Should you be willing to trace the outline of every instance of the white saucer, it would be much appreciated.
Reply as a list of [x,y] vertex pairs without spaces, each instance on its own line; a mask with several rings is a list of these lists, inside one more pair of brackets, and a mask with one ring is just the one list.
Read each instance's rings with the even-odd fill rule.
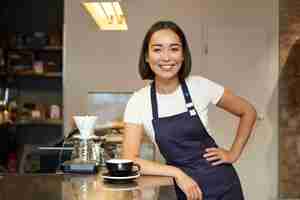
[[140,187],[135,187],[121,188],[108,188],[104,187],[103,190],[114,191],[132,191],[140,189],[138,188]]
[[132,174],[134,175],[126,176],[111,176],[107,173],[104,173],[100,176],[103,178],[109,180],[130,180],[138,178],[140,175],[139,171],[138,173]]

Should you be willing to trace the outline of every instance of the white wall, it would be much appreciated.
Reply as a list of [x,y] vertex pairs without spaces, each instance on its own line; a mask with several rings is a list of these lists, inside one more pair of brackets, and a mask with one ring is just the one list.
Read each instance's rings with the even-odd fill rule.
[[[247,98],[256,108],[260,116],[264,118],[262,121],[258,121],[253,135],[250,139],[248,146],[239,162],[236,165],[240,175],[247,198],[248,199],[276,199],[278,179],[278,127],[277,122],[278,104],[277,100],[278,90],[277,83],[279,71],[278,56],[278,4],[274,1],[243,1],[229,0],[221,6],[219,5],[220,1],[214,0],[206,1],[208,6],[206,17],[207,31],[205,37],[208,43],[208,55],[204,57],[203,65],[208,67],[201,69],[201,73],[208,77],[221,83],[232,90],[237,94]],[[219,143],[228,146],[232,142],[237,125],[237,120],[233,117],[219,110],[215,110],[210,114],[211,124],[215,131],[215,137]],[[234,4],[235,9],[231,8]]]
[[[236,165],[241,178],[247,199],[272,200],[277,198],[278,166],[277,90],[278,64],[278,33],[277,29],[278,7],[278,0],[254,0],[250,1],[242,0],[229,0],[225,1],[209,0],[189,0],[181,1],[167,0],[163,1],[159,0],[122,0],[127,5],[129,30],[125,32],[100,32],[80,5],[80,0],[65,0],[65,6],[64,99],[66,133],[70,123],[70,119],[73,114],[87,112],[87,91],[133,91],[145,84],[139,79],[137,69],[138,57],[142,40],[145,32],[152,23],[159,19],[167,19],[176,21],[185,31],[190,44],[193,58],[193,74],[201,74],[230,88],[237,94],[249,99],[255,106],[260,114],[264,116],[264,120],[258,123],[246,149],[241,159]],[[221,111],[214,109],[210,112],[211,123],[217,140],[220,144],[228,146],[232,141],[237,123],[236,119]],[[207,56],[203,52],[203,47],[207,43],[210,51]]]

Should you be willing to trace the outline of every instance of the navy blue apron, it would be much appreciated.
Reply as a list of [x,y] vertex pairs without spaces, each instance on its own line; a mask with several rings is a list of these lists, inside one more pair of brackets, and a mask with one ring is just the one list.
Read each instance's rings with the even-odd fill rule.
[[[205,200],[244,200],[243,195],[239,179],[235,170],[231,164],[223,164],[216,166],[212,166],[210,162],[203,157],[206,148],[211,147],[217,147],[217,145],[212,137],[208,133],[201,120],[194,106],[185,81],[181,82],[181,88],[183,92],[186,105],[188,111],[171,116],[159,118],[158,113],[157,101],[155,83],[153,82],[151,86],[151,98],[153,119],[152,122],[155,133],[155,139],[159,149],[166,161],[168,165],[176,166],[182,170],[197,182],[203,193]],[[187,199],[174,180],[177,198],[181,200]]]

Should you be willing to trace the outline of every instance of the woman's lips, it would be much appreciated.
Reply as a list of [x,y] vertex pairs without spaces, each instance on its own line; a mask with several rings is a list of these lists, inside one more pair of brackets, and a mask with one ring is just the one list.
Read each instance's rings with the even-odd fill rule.
[[160,63],[159,67],[164,70],[170,70],[176,66],[175,64],[168,64],[164,65],[166,64],[162,65]]

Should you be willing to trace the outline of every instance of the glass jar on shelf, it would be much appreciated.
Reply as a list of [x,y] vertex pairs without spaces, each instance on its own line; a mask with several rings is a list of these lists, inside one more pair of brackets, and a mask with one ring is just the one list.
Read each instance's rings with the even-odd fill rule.
[[13,122],[15,122],[17,118],[18,107],[16,101],[11,101],[8,106],[8,110],[10,114],[10,120]]
[[0,48],[0,72],[5,72],[5,66],[4,53],[2,48]]
[[3,124],[5,121],[4,113],[5,109],[5,106],[2,104],[0,104],[0,124]]

